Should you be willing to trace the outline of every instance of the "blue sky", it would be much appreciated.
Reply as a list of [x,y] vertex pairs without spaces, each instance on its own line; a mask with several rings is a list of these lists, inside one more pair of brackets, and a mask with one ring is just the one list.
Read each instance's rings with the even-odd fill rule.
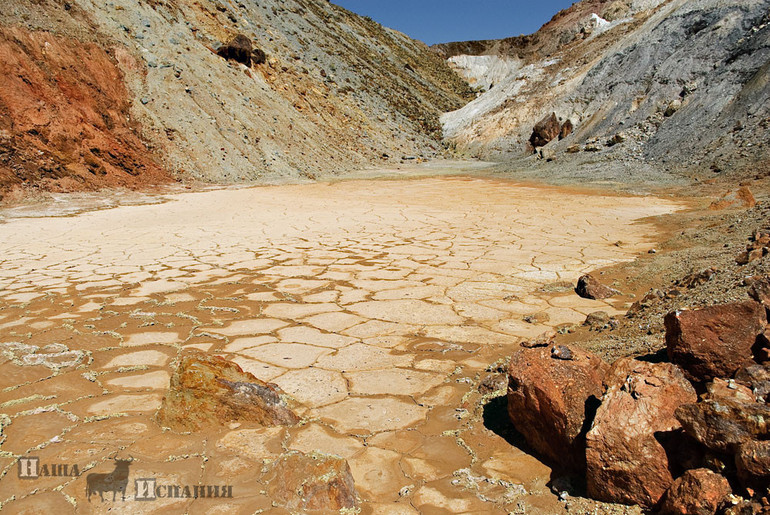
[[370,17],[381,24],[398,30],[429,44],[444,42],[483,39],[497,39],[534,32],[560,10],[570,6],[575,0],[360,0],[332,0],[332,2],[359,14]]

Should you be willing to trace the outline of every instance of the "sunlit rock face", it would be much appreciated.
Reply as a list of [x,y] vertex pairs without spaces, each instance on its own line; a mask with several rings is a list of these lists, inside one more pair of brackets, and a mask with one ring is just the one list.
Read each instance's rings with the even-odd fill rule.
[[553,111],[561,122],[568,120],[576,127],[573,134],[549,145],[554,158],[580,163],[584,160],[632,158],[662,166],[663,175],[679,170],[743,170],[767,159],[767,149],[762,147],[766,129],[750,121],[768,118],[767,55],[767,4],[761,0],[729,4],[713,0],[694,2],[614,2],[582,1],[563,11],[533,35],[499,40],[448,43],[434,47],[457,71],[484,92],[467,105],[442,117],[445,137],[463,152],[488,158],[519,157],[528,155],[527,141],[536,122]]

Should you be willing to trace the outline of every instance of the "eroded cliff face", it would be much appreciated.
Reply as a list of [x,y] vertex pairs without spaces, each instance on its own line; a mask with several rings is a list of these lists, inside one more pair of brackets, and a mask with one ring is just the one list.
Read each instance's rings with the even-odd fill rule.
[[770,56],[770,1],[723,2],[716,0],[584,1],[561,13],[534,35],[499,41],[456,43],[434,48],[482,92],[476,100],[442,118],[446,138],[464,153],[490,158],[507,159],[534,155],[529,140],[535,123],[554,112],[562,123],[569,120],[575,128],[573,134],[549,143],[539,155],[551,159],[587,161],[603,158],[653,164],[664,171],[752,171],[769,156],[765,138],[770,124],[770,89],[768,83]]
[[[169,181],[169,176],[149,154],[148,149],[136,132],[138,127],[131,119],[129,94],[123,82],[123,76],[113,56],[98,45],[48,33],[5,27],[0,29],[0,194],[30,183],[53,192],[114,186],[132,187]],[[131,56],[122,55],[128,62]]]
[[[11,0],[0,14],[0,42],[3,54],[0,135],[0,190],[16,187],[70,190],[120,185],[132,187],[179,178],[231,182],[316,176],[320,172],[339,172],[405,156],[430,156],[442,152],[440,113],[461,107],[471,96],[467,84],[447,66],[444,60],[423,44],[322,0],[255,0],[200,2],[189,0],[120,0],[105,3],[88,0]],[[265,62],[248,66],[220,57],[215,50],[241,33],[268,56]]]

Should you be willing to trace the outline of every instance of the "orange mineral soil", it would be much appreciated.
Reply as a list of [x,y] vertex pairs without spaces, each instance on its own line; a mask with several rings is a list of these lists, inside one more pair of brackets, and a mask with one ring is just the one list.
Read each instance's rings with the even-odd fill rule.
[[6,27],[0,29],[0,198],[18,193],[21,188],[54,191],[92,190],[107,187],[137,187],[169,182],[171,178],[156,162],[138,135],[139,126],[130,120],[128,95],[116,58],[125,59],[129,65],[132,58],[125,51],[118,49],[106,51],[97,45],[45,32]]

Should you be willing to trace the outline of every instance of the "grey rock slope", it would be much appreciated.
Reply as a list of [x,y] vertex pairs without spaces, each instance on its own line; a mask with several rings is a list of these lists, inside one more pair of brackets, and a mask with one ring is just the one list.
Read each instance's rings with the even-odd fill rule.
[[768,157],[767,141],[770,124],[770,88],[768,84],[770,56],[770,0],[671,0],[664,2],[580,2],[541,29],[563,43],[541,51],[543,37],[506,44],[487,42],[446,45],[435,50],[463,66],[458,67],[470,80],[486,71],[468,66],[467,59],[480,58],[456,53],[470,51],[479,56],[491,55],[516,64],[508,77],[465,107],[442,118],[447,136],[461,151],[489,158],[508,159],[533,155],[528,139],[536,122],[554,111],[561,121],[571,120],[576,130],[568,137],[549,143],[539,155],[559,162],[592,163],[604,160],[633,162],[684,173],[735,170],[753,174]]
[[[179,177],[228,182],[316,176],[319,172],[335,173],[407,156],[432,156],[442,152],[440,113],[461,107],[470,97],[468,85],[447,66],[444,60],[423,44],[323,0],[35,0],[8,0],[0,13],[0,29],[45,33],[100,45],[119,66],[131,98],[131,118],[139,122],[142,139],[162,166]],[[248,66],[219,57],[215,51],[238,34],[243,34],[268,55],[265,63]]]

